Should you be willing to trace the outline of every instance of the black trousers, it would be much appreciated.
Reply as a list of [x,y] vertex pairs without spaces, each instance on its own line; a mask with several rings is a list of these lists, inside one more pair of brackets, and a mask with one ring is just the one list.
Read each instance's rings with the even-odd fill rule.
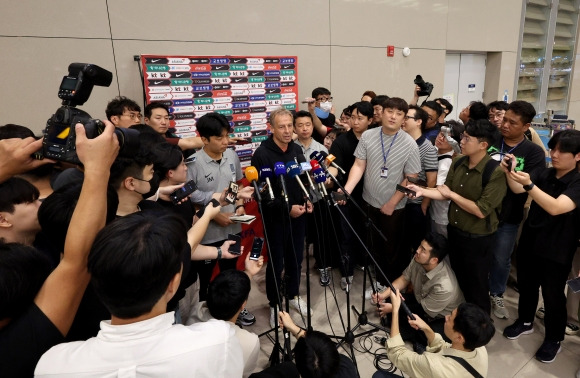
[[[395,210],[392,215],[386,215],[381,213],[379,209],[373,207],[367,204],[367,210],[370,218],[387,239],[386,243],[375,231],[371,231],[372,249],[374,255],[381,268],[391,282],[400,276],[409,263],[412,256],[408,251],[404,250],[404,219],[405,209]],[[385,284],[384,278],[377,271],[377,281]]]
[[[416,314],[428,324],[432,328],[434,332],[441,334],[445,341],[449,341],[449,340],[444,333],[444,328],[445,318],[438,318],[432,319],[427,316],[422,307],[413,294],[402,294],[405,299],[405,303],[409,308],[412,313]],[[399,311],[399,324],[401,337],[406,341],[417,342],[423,345],[428,345],[427,339],[423,331],[417,330],[410,326],[405,312],[401,308]]]
[[449,255],[450,262],[466,301],[477,305],[490,315],[491,307],[489,296],[489,274],[493,257],[492,249],[495,241],[495,233],[488,235],[478,235],[468,234],[450,225],[449,224],[448,229]]
[[539,290],[541,286],[545,310],[544,322],[545,326],[545,339],[551,341],[560,341],[564,339],[567,317],[565,289],[566,281],[571,268],[570,264],[557,263],[543,257],[531,254],[528,249],[518,248],[517,252],[517,276],[519,292],[518,317],[522,322],[533,322],[539,298]]

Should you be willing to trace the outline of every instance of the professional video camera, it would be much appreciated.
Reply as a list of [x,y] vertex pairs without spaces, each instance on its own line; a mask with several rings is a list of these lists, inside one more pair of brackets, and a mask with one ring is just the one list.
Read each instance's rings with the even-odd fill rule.
[[419,97],[424,96],[430,96],[431,93],[434,87],[432,83],[424,81],[421,75],[416,75],[416,77],[414,81],[414,84],[420,87],[420,92],[419,90],[418,95]]
[[[101,121],[94,119],[87,113],[75,107],[83,104],[88,100],[94,85],[108,87],[112,81],[112,73],[94,64],[78,63],[71,63],[68,68],[68,75],[63,77],[59,90],[58,97],[63,100],[62,105],[48,121],[44,132],[43,149],[34,155],[38,158],[47,158],[77,164],[81,163],[76,153],[76,136],[74,127],[78,122],[85,126],[87,138],[92,139],[103,133],[104,125]],[[117,128],[115,132],[118,138],[120,146],[119,156],[133,156],[139,148],[139,132],[135,130]]]

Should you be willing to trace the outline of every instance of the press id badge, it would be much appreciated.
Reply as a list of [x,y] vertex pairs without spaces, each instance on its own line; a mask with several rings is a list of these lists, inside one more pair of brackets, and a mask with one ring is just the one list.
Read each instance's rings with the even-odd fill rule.
[[382,167],[381,170],[381,177],[383,178],[387,178],[388,176],[388,168],[386,167]]

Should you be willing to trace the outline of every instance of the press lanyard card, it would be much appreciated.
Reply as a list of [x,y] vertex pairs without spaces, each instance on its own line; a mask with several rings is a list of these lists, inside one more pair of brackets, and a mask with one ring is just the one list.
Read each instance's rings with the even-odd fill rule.
[[388,176],[388,168],[384,167],[382,168],[381,169],[381,177],[383,178],[387,178]]

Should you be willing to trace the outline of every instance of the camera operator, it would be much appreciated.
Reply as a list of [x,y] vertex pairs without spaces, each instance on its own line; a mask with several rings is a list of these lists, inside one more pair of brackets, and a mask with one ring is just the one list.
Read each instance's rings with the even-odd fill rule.
[[122,128],[128,128],[133,125],[141,123],[143,117],[141,113],[141,108],[135,101],[123,96],[116,97],[108,103],[105,111],[107,118],[115,127]]
[[444,112],[441,105],[435,101],[426,101],[421,105],[421,109],[422,109],[428,114],[428,118],[423,128],[423,135],[433,144],[441,128],[441,126],[438,121]]

